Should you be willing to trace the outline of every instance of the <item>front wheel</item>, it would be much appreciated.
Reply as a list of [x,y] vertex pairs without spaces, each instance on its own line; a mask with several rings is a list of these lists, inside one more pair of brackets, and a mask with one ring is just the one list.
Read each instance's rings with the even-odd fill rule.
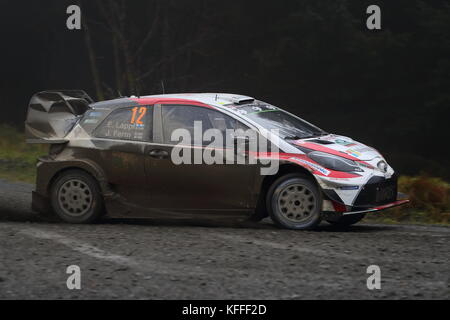
[[94,222],[104,213],[103,199],[100,188],[96,180],[89,174],[81,170],[70,170],[57,177],[51,188],[51,201],[52,207],[56,214],[65,222],[77,224],[85,224]]
[[298,230],[306,230],[315,228],[321,221],[322,199],[322,195],[316,183],[307,177],[297,174],[291,174],[282,177],[274,182],[269,190],[267,198],[267,208],[272,219],[278,226],[289,229]]

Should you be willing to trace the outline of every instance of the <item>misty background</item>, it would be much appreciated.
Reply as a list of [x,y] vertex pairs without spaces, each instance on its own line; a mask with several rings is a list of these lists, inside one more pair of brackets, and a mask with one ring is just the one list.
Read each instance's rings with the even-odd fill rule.
[[[82,89],[98,100],[108,99],[123,95],[145,95],[162,93],[162,83],[166,93],[199,92],[223,92],[249,95],[288,110],[330,132],[345,135],[372,146],[384,154],[392,166],[401,174],[425,173],[450,179],[449,142],[448,126],[450,99],[450,5],[448,1],[399,0],[395,1],[327,0],[244,1],[170,0],[95,0],[87,1],[43,0],[39,1],[1,0],[0,21],[1,55],[0,122],[23,128],[28,102],[33,93],[49,89]],[[72,4],[80,4],[82,11],[83,29],[73,31],[66,29],[66,8]],[[380,5],[382,12],[382,31],[373,31],[366,29],[366,8],[372,4]]]

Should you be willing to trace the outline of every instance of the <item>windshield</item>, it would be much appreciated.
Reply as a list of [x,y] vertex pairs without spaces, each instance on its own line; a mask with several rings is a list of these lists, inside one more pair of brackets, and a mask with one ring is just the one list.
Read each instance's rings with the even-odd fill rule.
[[234,106],[233,108],[239,113],[260,125],[269,130],[279,130],[280,137],[284,139],[299,139],[310,138],[328,134],[321,129],[276,107],[263,102],[257,101],[257,102],[240,106]]

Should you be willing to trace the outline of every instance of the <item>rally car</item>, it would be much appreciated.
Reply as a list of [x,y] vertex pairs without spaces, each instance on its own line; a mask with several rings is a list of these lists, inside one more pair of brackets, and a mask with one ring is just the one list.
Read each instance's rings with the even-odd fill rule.
[[[397,176],[382,155],[374,149],[347,137],[328,133],[294,115],[274,106],[247,96],[215,93],[161,95],[123,98],[95,103],[84,91],[43,91],[33,96],[30,102],[26,123],[27,142],[50,144],[49,155],[39,159],[37,166],[37,179],[32,201],[33,209],[41,213],[54,215],[69,223],[92,223],[104,215],[115,217],[193,218],[200,217],[219,219],[249,218],[257,221],[269,216],[279,227],[300,230],[314,228],[323,220],[340,225],[350,225],[359,222],[366,214],[405,204],[409,200],[399,199],[397,189]],[[226,157],[229,145],[207,143],[201,134],[210,128],[226,134],[240,129],[257,133],[253,138],[233,136],[231,141],[243,143],[244,147],[233,151],[233,155],[245,161],[216,163],[174,161],[174,148],[183,156],[205,152],[214,153],[215,158]],[[195,136],[199,122],[201,127],[200,137],[180,144],[172,138],[176,129],[184,129]],[[271,147],[263,152],[246,148],[252,141],[259,138],[269,140]],[[261,169],[268,164],[261,160],[275,161],[277,165],[272,171],[263,175]],[[259,162],[247,161],[251,157]]]

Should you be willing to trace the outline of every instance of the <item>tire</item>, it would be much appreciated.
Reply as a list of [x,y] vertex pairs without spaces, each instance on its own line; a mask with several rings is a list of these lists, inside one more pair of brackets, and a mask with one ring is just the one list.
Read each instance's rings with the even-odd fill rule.
[[311,230],[321,223],[322,199],[322,194],[316,183],[311,179],[305,176],[297,174],[290,174],[277,179],[270,188],[267,195],[267,206],[271,219],[279,226],[283,228],[295,230]]
[[327,222],[335,226],[340,227],[347,227],[355,224],[361,221],[365,216],[365,214],[355,214],[353,215],[348,215],[340,217],[338,220],[327,220]]
[[64,222],[75,224],[87,224],[96,222],[104,212],[104,206],[103,199],[100,188],[97,181],[90,175],[84,171],[80,170],[69,170],[58,176],[52,185],[51,190],[51,204],[54,211]]

